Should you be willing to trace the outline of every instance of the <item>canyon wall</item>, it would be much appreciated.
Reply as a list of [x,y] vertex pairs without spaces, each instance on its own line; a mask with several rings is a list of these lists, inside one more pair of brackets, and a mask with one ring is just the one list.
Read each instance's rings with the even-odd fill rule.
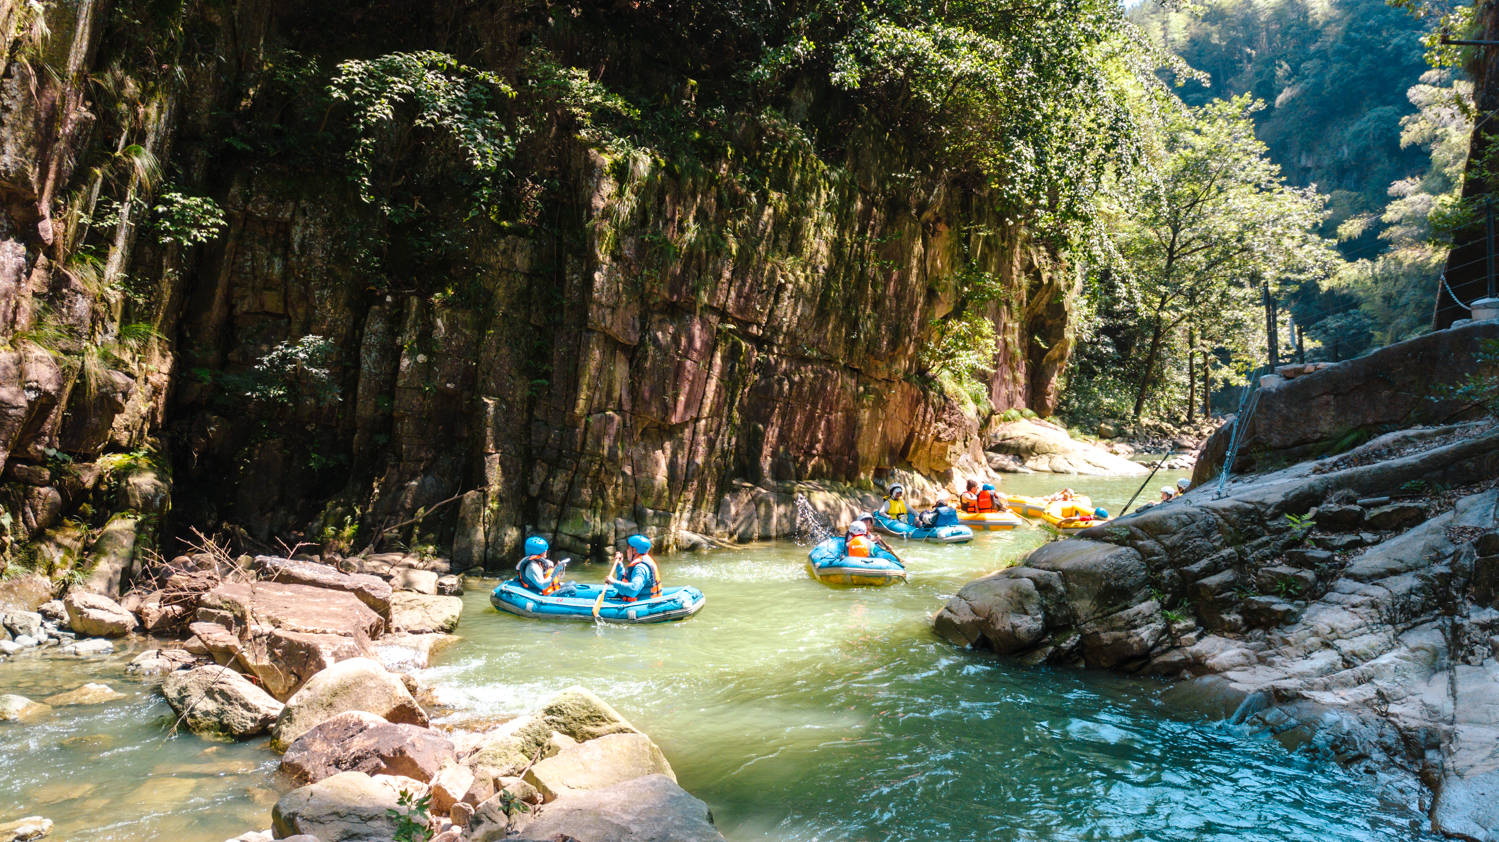
[[716,126],[711,152],[677,153],[600,136],[557,107],[515,155],[514,215],[475,214],[461,189],[461,150],[440,138],[413,134],[381,171],[409,202],[376,209],[347,170],[345,113],[324,95],[338,62],[394,50],[449,49],[520,85],[516,42],[536,35],[535,9],[500,3],[431,15],[396,2],[369,8],[377,27],[354,8],[331,10],[349,31],[333,35],[308,26],[307,10],[273,3],[86,2],[2,7],[11,37],[0,83],[0,341],[0,442],[8,549],[54,569],[119,571],[159,544],[171,555],[194,527],[255,549],[281,538],[356,550],[370,544],[415,546],[471,564],[502,560],[533,529],[571,550],[600,556],[628,532],[729,534],[719,503],[731,489],[813,479],[860,484],[893,467],[946,477],[960,465],[979,467],[982,413],[943,392],[920,357],[938,320],[959,306],[963,276],[996,278],[1004,294],[984,305],[999,337],[989,404],[1050,412],[1069,351],[1073,273],[990,202],[983,187],[924,171],[873,125],[856,129],[833,150],[773,116],[697,117],[688,92],[663,90],[676,112]]

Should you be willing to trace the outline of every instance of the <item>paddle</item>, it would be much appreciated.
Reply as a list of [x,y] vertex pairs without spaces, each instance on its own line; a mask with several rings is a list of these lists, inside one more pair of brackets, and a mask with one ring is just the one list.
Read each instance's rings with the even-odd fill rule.
[[596,622],[601,619],[600,614],[601,608],[609,587],[607,579],[613,579],[615,573],[619,568],[620,558],[617,553],[611,565],[610,574],[606,577],[606,582],[602,587],[599,595],[592,608],[592,615]]

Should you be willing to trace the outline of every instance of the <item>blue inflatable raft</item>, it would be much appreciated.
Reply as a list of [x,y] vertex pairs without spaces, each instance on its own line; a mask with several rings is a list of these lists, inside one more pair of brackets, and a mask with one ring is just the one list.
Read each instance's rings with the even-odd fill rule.
[[869,558],[852,558],[845,555],[845,539],[839,535],[827,539],[815,546],[809,553],[808,568],[813,577],[827,584],[883,586],[905,581],[907,576],[906,570],[893,554],[876,544]]
[[961,524],[935,527],[918,527],[900,520],[891,518],[877,511],[874,516],[877,527],[884,532],[906,539],[948,544],[963,543],[973,540],[974,535],[973,530],[969,527]]
[[[592,622],[594,618],[593,609],[600,595],[608,586],[576,583],[576,590],[567,596],[541,595],[525,588],[515,579],[502,583],[492,591],[490,602],[499,610],[529,618],[585,621]],[[600,606],[599,620],[617,623],[650,623],[676,621],[691,616],[703,607],[706,597],[694,586],[663,588],[661,596],[629,602],[605,598]]]

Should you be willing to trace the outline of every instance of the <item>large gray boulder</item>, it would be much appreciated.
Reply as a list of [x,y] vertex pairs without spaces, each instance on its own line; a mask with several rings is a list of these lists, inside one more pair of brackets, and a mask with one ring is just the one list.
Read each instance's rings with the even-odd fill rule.
[[234,670],[221,666],[214,665],[173,672],[164,679],[161,688],[162,694],[191,730],[202,736],[236,739],[245,739],[266,732],[282,711],[282,704]]
[[[565,794],[541,809],[539,815],[514,838],[523,842],[552,842],[558,839],[574,839],[590,842],[723,842],[724,838],[713,825],[712,815],[705,803],[685,791],[666,775],[658,774],[633,779],[609,787]],[[493,824],[487,824],[470,835],[471,842],[495,842],[506,837]]]
[[345,771],[359,771],[367,774],[399,775],[423,781],[431,780],[442,766],[455,758],[454,744],[437,731],[408,724],[391,723],[374,714],[363,711],[345,711],[315,726],[292,742],[282,759],[281,768],[297,781],[314,782]]
[[340,662],[313,676],[288,700],[273,728],[273,748],[283,751],[299,737],[319,724],[345,711],[358,710],[375,714],[390,722],[427,726],[429,719],[399,677],[387,671],[379,662],[366,658],[356,658]]
[[74,589],[62,600],[68,615],[70,627],[79,634],[91,637],[119,637],[129,634],[139,625],[136,617],[113,600],[101,594]]
[[371,776],[362,772],[351,771],[340,773],[289,792],[277,801],[272,811],[272,829],[276,839],[302,834],[310,835],[323,842],[391,842],[398,827],[389,812],[404,810],[399,802],[403,791],[416,799],[425,795],[425,784],[408,778],[389,776]]

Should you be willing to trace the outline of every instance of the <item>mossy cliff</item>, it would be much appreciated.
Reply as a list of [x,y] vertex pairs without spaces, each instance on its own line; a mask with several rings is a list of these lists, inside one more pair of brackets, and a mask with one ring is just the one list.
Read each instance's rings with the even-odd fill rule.
[[[588,12],[563,29],[532,6],[486,4],[435,14],[398,3],[321,10],[342,22],[336,34],[290,3],[83,2],[5,5],[0,160],[0,446],[12,557],[89,559],[91,543],[108,524],[114,557],[197,527],[252,543],[298,537],[347,549],[376,542],[425,544],[473,563],[504,558],[532,528],[573,549],[601,553],[625,531],[723,533],[719,503],[734,482],[865,481],[880,468],[907,468],[941,476],[977,450],[984,412],[1024,406],[1048,413],[1071,346],[1068,302],[1075,278],[1060,259],[999,209],[981,182],[947,176],[826,90],[806,85],[774,109],[699,104],[695,81],[652,75],[648,45],[590,42]],[[958,307],[986,307],[999,341],[986,407],[939,387],[925,358],[937,321]],[[431,113],[468,115],[504,133],[503,144],[431,127],[400,69],[434,84]],[[610,54],[635,93],[654,91],[651,109],[630,106],[571,68]],[[369,128],[359,96],[390,80],[391,123]],[[116,512],[150,532],[122,552]],[[967,300],[964,283],[978,275],[1000,293]],[[339,64],[366,61],[364,77]]]

